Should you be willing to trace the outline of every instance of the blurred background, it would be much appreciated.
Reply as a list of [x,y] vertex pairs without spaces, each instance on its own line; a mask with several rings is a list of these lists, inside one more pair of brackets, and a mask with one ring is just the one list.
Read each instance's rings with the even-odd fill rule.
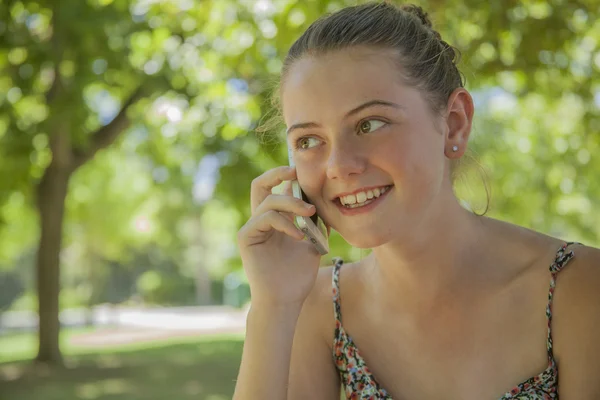
[[[364,1],[287,0],[2,0],[0,6],[0,399],[167,399],[231,399],[241,353],[249,292],[236,247],[235,233],[248,217],[250,180],[270,168],[287,163],[284,141],[274,135],[263,141],[254,131],[272,112],[269,98],[288,48],[309,24],[324,13]],[[476,117],[470,146],[476,161],[464,166],[456,189],[465,205],[480,213],[486,209],[486,183],[491,193],[489,215],[566,239],[600,245],[600,158],[593,156],[600,151],[600,8],[597,0],[511,1],[431,0],[415,2],[427,10],[444,39],[462,51],[461,68],[476,102]],[[367,253],[350,247],[335,233],[331,239],[331,255],[354,261]]]

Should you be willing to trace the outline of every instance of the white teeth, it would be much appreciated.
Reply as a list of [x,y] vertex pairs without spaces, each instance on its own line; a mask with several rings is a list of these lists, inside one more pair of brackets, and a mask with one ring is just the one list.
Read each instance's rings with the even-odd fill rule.
[[365,205],[369,203],[371,199],[376,198],[380,196],[388,190],[387,186],[382,188],[378,188],[364,192],[360,192],[353,195],[349,195],[340,197],[341,204],[347,206],[351,208],[358,207]]
[[364,203],[367,199],[367,193],[363,192],[360,192],[356,194],[356,198],[358,203]]

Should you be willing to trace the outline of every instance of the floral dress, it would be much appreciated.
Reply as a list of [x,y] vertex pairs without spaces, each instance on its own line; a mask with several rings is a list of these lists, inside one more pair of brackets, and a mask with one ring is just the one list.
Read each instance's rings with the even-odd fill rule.
[[[392,399],[391,395],[379,384],[369,369],[352,339],[344,329],[341,322],[341,311],[339,291],[339,276],[343,261],[335,258],[332,279],[334,310],[336,323],[333,350],[333,358],[341,379],[342,385],[347,399]],[[558,368],[553,355],[551,327],[552,315],[552,301],[558,272],[574,257],[573,251],[567,251],[567,247],[577,242],[566,242],[557,251],[555,260],[549,267],[551,277],[546,310],[547,324],[547,343],[548,365],[546,369],[538,375],[530,378],[516,385],[498,400],[516,399],[527,400],[537,400],[558,399]]]

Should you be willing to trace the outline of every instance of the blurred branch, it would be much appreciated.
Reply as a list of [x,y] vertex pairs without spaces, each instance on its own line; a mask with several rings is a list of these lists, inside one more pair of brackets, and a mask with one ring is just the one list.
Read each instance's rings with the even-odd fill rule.
[[111,145],[118,137],[122,132],[128,128],[130,121],[127,115],[129,108],[144,96],[143,85],[140,85],[126,101],[117,115],[110,123],[100,128],[92,135],[90,144],[88,148],[80,150],[74,150],[74,160],[73,169],[77,169],[91,159],[98,151]]
[[46,102],[49,106],[59,94],[61,92],[62,86],[60,71],[60,65],[63,59],[64,47],[62,44],[62,39],[59,30],[60,26],[59,15],[59,9],[60,7],[57,1],[52,9],[51,25],[52,29],[52,36],[51,40],[52,46],[54,76],[52,84],[46,95]]

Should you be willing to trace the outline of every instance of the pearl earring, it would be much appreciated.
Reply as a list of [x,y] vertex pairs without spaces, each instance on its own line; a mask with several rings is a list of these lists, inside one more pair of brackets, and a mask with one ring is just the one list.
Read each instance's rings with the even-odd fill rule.
[[454,152],[458,151],[458,145],[457,147],[456,145],[452,147],[452,151],[454,151]]

